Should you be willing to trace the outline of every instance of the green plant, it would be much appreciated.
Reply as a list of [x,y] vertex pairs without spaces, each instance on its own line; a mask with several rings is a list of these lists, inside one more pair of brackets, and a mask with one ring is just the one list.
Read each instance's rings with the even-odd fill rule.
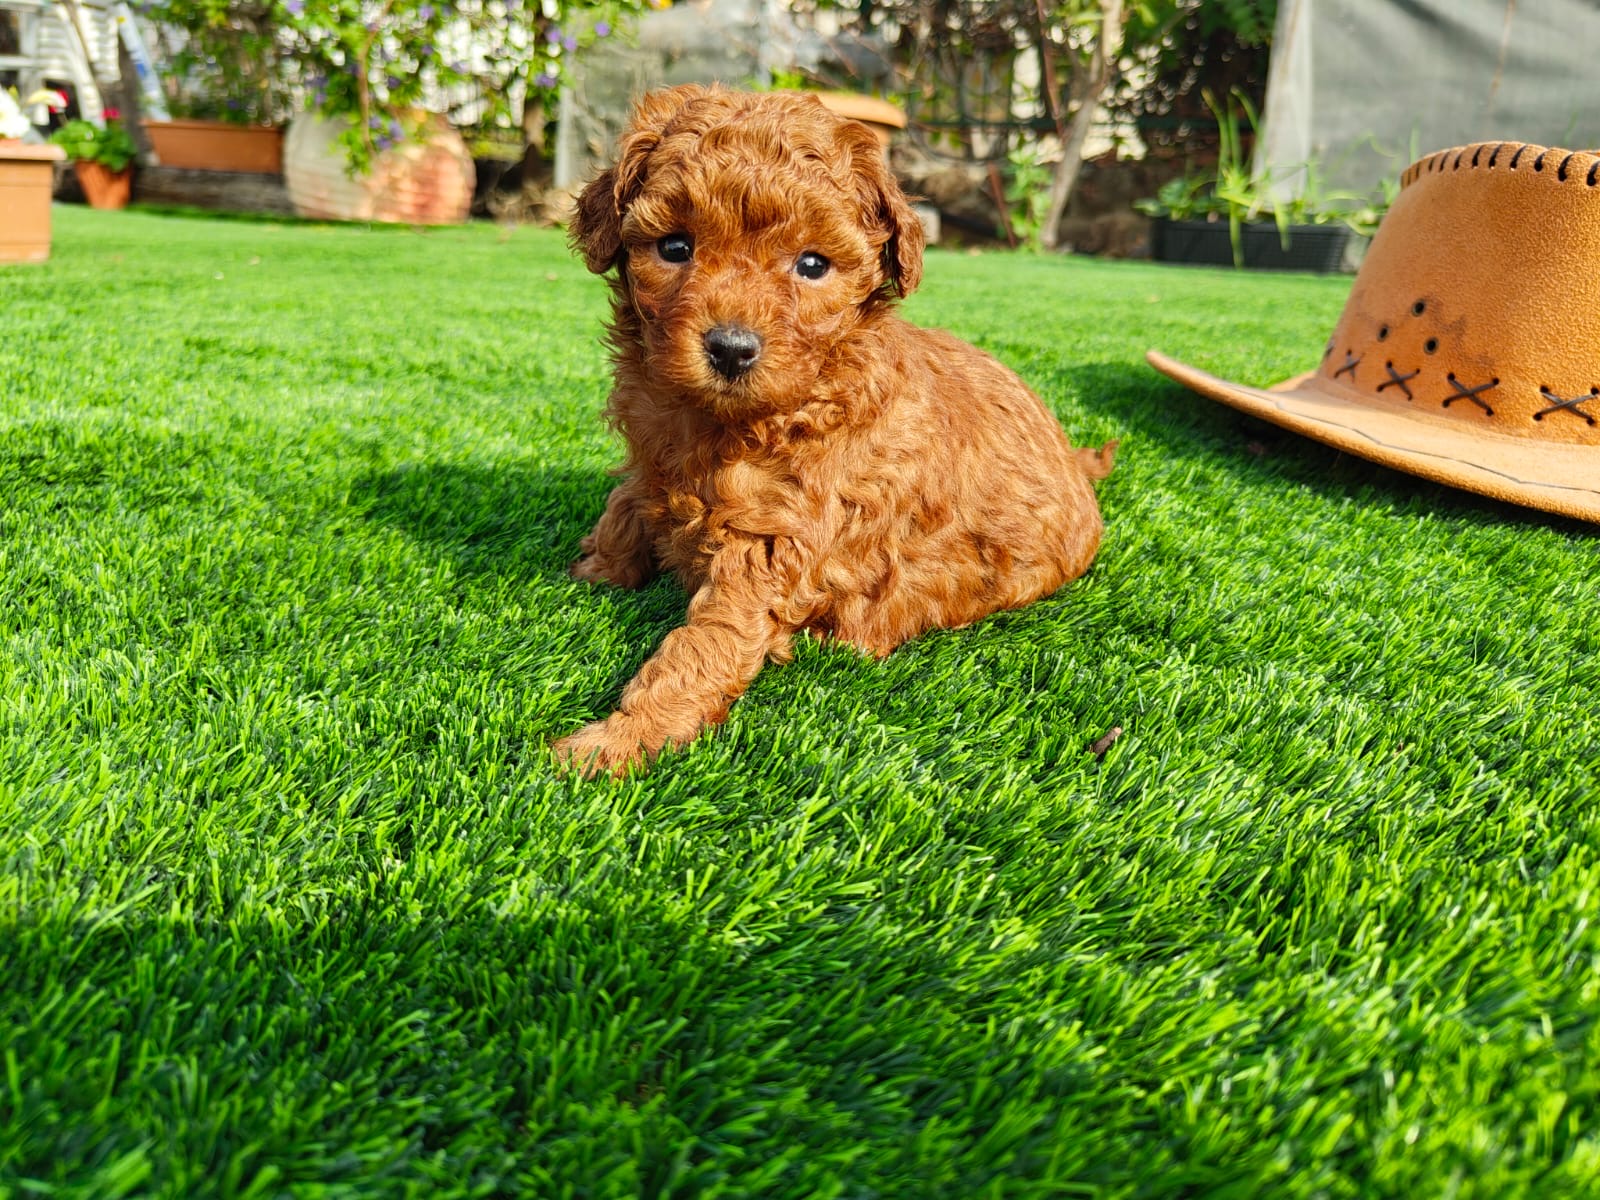
[[142,14],[154,29],[162,52],[161,80],[168,107],[174,117],[210,119],[243,124],[274,124],[286,119],[293,111],[291,60],[285,55],[271,5],[211,0],[160,0],[142,6]]
[[797,69],[792,70],[776,67],[770,71],[770,79],[766,86],[757,85],[757,90],[791,90],[795,91],[811,89],[818,86],[814,80],[804,72]]
[[1007,203],[1010,228],[1030,250],[1039,251],[1043,249],[1042,239],[1050,201],[1051,169],[1041,162],[1035,146],[1014,148],[1007,156],[1009,168],[1004,194]]
[[[1257,110],[1248,96],[1236,89],[1223,104],[1208,89],[1203,95],[1219,126],[1218,160],[1210,171],[1188,173],[1165,184],[1154,197],[1135,202],[1135,209],[1148,215],[1176,220],[1227,220],[1235,265],[1243,266],[1243,225],[1268,219],[1276,225],[1282,246],[1289,247],[1291,226],[1343,223],[1360,235],[1371,235],[1398,191],[1398,180],[1384,179],[1376,196],[1365,197],[1353,192],[1326,190],[1321,165],[1312,159],[1279,178],[1253,170],[1244,152],[1240,124],[1241,114],[1253,134],[1260,128]],[[1302,175],[1292,190],[1277,186],[1296,174]]]
[[368,170],[376,154],[427,129],[427,111],[445,104],[444,97],[464,97],[471,123],[483,132],[519,130],[522,113],[554,105],[570,55],[585,45],[609,37],[626,16],[644,7],[645,0],[550,0],[542,5],[503,0],[399,4],[389,0],[157,0],[142,9],[149,19],[177,33],[186,47],[174,60],[173,71],[183,71],[200,103],[250,119],[273,118],[298,103],[351,124],[340,136],[352,172]]
[[137,155],[137,147],[131,136],[112,110],[107,110],[108,119],[103,126],[81,119],[69,121],[50,136],[50,141],[61,148],[70,160],[98,162],[113,172],[120,172],[127,168]]
[[[1212,92],[1206,90],[1202,96],[1218,121],[1220,143],[1213,191],[1228,222],[1235,266],[1243,266],[1242,225],[1258,219],[1270,206],[1267,189],[1269,181],[1255,177],[1242,151],[1242,142],[1233,103],[1219,104]],[[1240,104],[1254,133],[1258,125],[1253,104],[1242,92],[1234,91],[1230,96]],[[1273,210],[1282,237],[1286,238],[1287,222]]]
[[1212,180],[1207,176],[1190,173],[1170,180],[1158,190],[1156,197],[1135,201],[1135,209],[1148,215],[1176,220],[1203,219],[1219,209],[1219,203],[1211,191]]

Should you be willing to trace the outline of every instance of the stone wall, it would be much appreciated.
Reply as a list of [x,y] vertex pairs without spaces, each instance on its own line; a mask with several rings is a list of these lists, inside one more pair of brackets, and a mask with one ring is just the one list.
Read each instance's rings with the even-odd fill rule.
[[634,39],[613,38],[596,46],[573,64],[560,107],[553,177],[558,189],[577,190],[608,157],[637,96],[655,88],[689,82],[719,81],[735,86],[749,86],[770,76],[763,48],[767,40],[761,0],[714,0],[710,3],[687,3],[641,16]]
[[554,187],[574,192],[608,159],[636,98],[648,90],[677,84],[720,82],[733,87],[766,86],[776,69],[805,71],[853,80],[867,90],[887,80],[888,62],[872,41],[847,36],[825,37],[799,26],[779,0],[691,0],[641,15],[632,36],[613,37],[591,48],[573,63],[560,107],[554,162]]

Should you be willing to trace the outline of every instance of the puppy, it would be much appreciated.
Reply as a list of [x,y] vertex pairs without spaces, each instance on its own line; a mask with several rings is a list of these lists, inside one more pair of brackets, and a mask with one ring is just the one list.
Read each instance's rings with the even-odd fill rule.
[[1110,472],[1115,445],[1075,451],[1046,407],[1008,368],[948,334],[913,327],[893,311],[921,276],[923,232],[867,127],[835,116],[813,97],[682,86],[646,96],[620,143],[618,161],[582,191],[569,236],[591,272],[612,274],[611,346],[615,379],[606,414],[627,445],[620,479],[571,573],[579,579],[635,589],[663,570],[675,573],[690,597],[686,625],[672,631],[625,689],[616,712],[555,743],[557,759],[586,773],[619,772],[718,723],[768,659],[784,661],[797,631],[832,637],[877,657],[930,628],[960,626],[1047,595],[1089,568],[1103,530],[1092,483]]

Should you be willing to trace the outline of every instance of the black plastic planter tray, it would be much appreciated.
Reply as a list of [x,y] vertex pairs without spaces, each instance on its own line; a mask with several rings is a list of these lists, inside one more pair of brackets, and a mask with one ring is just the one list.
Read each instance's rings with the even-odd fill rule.
[[[1288,248],[1283,247],[1277,226],[1269,222],[1245,224],[1240,231],[1245,268],[1333,273],[1341,271],[1349,230],[1345,225],[1290,225]],[[1234,266],[1233,251],[1227,222],[1179,221],[1159,218],[1152,223],[1151,242],[1152,259],[1166,262]]]

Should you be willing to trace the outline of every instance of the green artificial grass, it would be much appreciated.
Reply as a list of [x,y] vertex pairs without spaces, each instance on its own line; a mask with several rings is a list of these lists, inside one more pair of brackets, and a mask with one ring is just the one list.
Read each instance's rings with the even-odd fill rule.
[[1180,389],[1142,364],[1151,345],[1244,382],[1268,383],[1314,364],[1350,281],[935,251],[908,315],[966,336],[1021,371],[1081,444],[1122,437],[1118,468],[1100,490],[1108,537],[1092,573],[1032,608],[917,640],[881,663],[814,643],[760,677],[721,730],[621,782],[558,777],[547,744],[610,709],[629,675],[684,612],[672,581],[632,594],[574,584],[564,570],[603,503],[618,448],[602,424],[604,290],[548,231],[365,229],[59,210],[52,262],[0,273],[0,1197],[1550,1197],[1600,1194],[1600,541],[1595,530],[1447,490],[1283,433]]

